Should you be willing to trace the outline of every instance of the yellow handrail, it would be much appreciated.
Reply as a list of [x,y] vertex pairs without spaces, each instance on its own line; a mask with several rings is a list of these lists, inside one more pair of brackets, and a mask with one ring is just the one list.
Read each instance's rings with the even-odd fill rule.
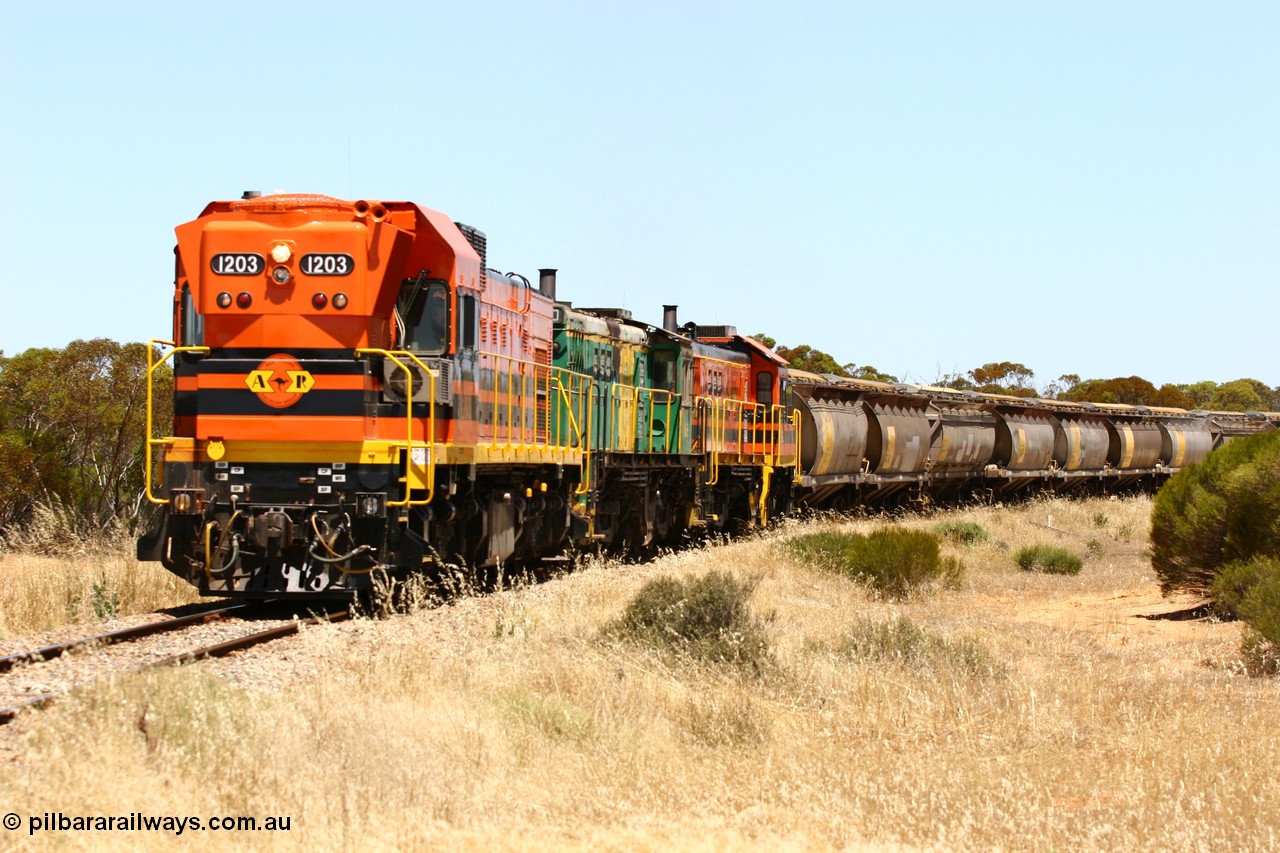
[[[377,348],[356,348],[356,355],[379,355],[389,360],[404,372],[406,377],[405,398],[406,415],[405,470],[404,481],[405,487],[404,500],[387,500],[387,506],[406,507],[427,505],[434,497],[435,467],[432,463],[431,450],[435,435],[435,383],[438,375],[414,353],[403,350],[390,351]],[[428,416],[424,427],[425,442],[415,442],[413,435],[413,373],[401,357],[407,358],[420,367],[428,378],[429,392]],[[413,501],[410,487],[412,470],[414,463],[413,450],[426,448],[424,464],[426,472],[426,497]]]
[[705,415],[703,422],[703,451],[708,457],[710,477],[704,484],[709,486],[718,484],[719,470],[719,455],[723,446],[724,415],[723,408],[724,401],[711,398],[701,397],[696,402],[703,404]]
[[[553,442],[549,423],[548,428],[548,441],[556,448],[577,447],[583,455],[583,475],[574,494],[582,495],[590,491],[591,463],[591,431],[594,420],[594,406],[590,404],[595,381],[587,375],[556,368],[550,379],[556,388],[556,392],[563,403],[563,409],[570,430],[569,443],[565,444],[561,439],[558,422]],[[584,408],[585,418],[581,423],[576,415],[573,401],[575,397]],[[562,376],[569,378],[569,387],[565,385]]]
[[[506,456],[515,451],[542,453],[560,452],[590,445],[591,439],[583,434],[591,428],[583,412],[589,414],[592,403],[589,398],[595,391],[592,378],[582,373],[502,354],[483,351],[479,353],[481,371],[491,371],[493,380],[480,388],[482,406],[490,406],[494,414],[486,435],[481,434],[477,443],[494,453]],[[570,434],[566,437],[560,411],[552,407],[555,396],[560,398]]]
[[[479,354],[481,370],[485,369],[486,363],[492,364],[493,374],[492,400],[493,418],[488,446],[490,450],[508,452],[516,448],[536,447],[539,443],[538,422],[538,371],[546,371],[549,383],[553,371],[558,370],[549,365],[482,350]],[[505,436],[499,428],[498,414],[505,412]],[[520,423],[518,437],[514,423],[517,412]],[[518,392],[515,385],[518,380],[520,387]],[[500,380],[504,383],[506,387],[500,387]]]
[[761,411],[761,415],[764,425],[764,437],[762,453],[766,465],[775,466],[781,463],[783,456],[783,429],[784,419],[782,406],[775,404],[759,404]]
[[[618,383],[611,383],[610,390],[611,433],[608,442],[610,449],[625,452],[636,452],[636,413],[638,409],[639,390],[634,386]],[[623,417],[629,408],[631,417]]]
[[[573,393],[564,383],[558,375],[550,376],[550,381],[554,384],[558,395],[562,401],[570,430],[570,439],[575,447],[580,445],[583,441],[582,431],[574,412],[571,399]],[[550,428],[548,438],[552,445],[558,447],[562,446],[557,423],[557,431],[554,436],[550,435]],[[577,441],[573,441],[573,436],[577,436]]]
[[790,419],[795,435],[795,447],[794,456],[792,463],[799,473],[802,457],[802,430],[800,426],[801,414],[799,408],[793,408],[791,412]]
[[[668,389],[644,388],[637,388],[637,405],[642,395],[647,395],[649,399],[647,430],[645,434],[647,438],[647,445],[644,452],[655,452],[654,426],[657,420],[656,415],[658,405],[662,405],[665,409],[664,432],[662,447],[662,452],[671,452],[671,442],[670,437],[673,426],[671,414],[673,403],[678,396]],[[654,398],[658,395],[665,395],[665,403],[661,404],[656,403]]]
[[772,408],[762,404],[756,404],[759,427],[756,432],[759,436],[758,452],[762,459],[764,465],[769,466],[775,464],[777,457],[779,431],[774,421]]
[[771,489],[772,474],[781,457],[782,441],[782,406],[756,403],[758,421],[761,425],[761,454],[762,458],[761,473],[761,487],[758,508],[759,519],[762,527],[767,525],[769,520],[768,509],[768,501]]
[[[211,348],[203,346],[176,346],[174,342],[152,339],[148,341],[147,393],[146,400],[146,423],[147,449],[145,463],[145,494],[149,503],[157,505],[166,505],[171,501],[155,497],[153,490],[153,478],[154,472],[153,449],[158,446],[167,446],[176,440],[172,437],[153,439],[154,419],[154,402],[153,381],[155,371],[175,354],[189,352],[209,353]],[[173,347],[157,361],[155,357],[156,347]]]

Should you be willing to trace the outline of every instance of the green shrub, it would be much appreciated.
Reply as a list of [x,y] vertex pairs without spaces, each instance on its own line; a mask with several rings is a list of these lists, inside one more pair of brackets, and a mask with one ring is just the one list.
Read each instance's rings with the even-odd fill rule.
[[646,582],[619,617],[604,626],[602,636],[637,642],[706,662],[738,665],[760,672],[772,659],[762,624],[751,615],[747,602],[756,585],[756,580],[741,582],[729,573],[713,571],[699,578],[678,579],[666,575]]
[[1213,597],[1214,579],[1225,565],[1260,555],[1280,555],[1280,430],[1234,440],[1208,455],[1204,461],[1181,471],[1166,482],[1155,496],[1152,517],[1152,564],[1166,593],[1176,590]]
[[116,618],[119,610],[119,593],[112,589],[104,573],[92,584],[91,591],[92,604],[95,617],[103,620]]
[[1077,574],[1082,570],[1083,562],[1079,556],[1062,547],[1038,544],[1021,547],[1015,554],[1014,560],[1023,571],[1039,571],[1051,574]]
[[904,528],[882,527],[866,535],[828,531],[799,536],[785,544],[786,549],[798,559],[848,576],[882,594],[902,599],[913,592],[938,584],[953,588],[958,586],[964,572],[963,566],[955,557],[941,556],[939,536],[931,532]]
[[934,526],[934,531],[948,540],[956,544],[970,546],[988,541],[990,537],[986,530],[980,525],[974,522],[951,521]]
[[1225,565],[1213,583],[1212,592],[1218,608],[1244,620],[1252,630],[1245,637],[1242,652],[1248,670],[1253,674],[1274,674],[1280,659],[1280,558],[1268,556],[1239,561]]
[[987,676],[1004,674],[1004,668],[993,661],[985,648],[977,641],[967,638],[951,640],[939,634],[922,629],[905,616],[893,621],[885,622],[861,618],[834,646],[825,647],[843,656],[876,662],[901,664],[913,668],[957,671],[972,675]]
[[1251,611],[1267,596],[1269,587],[1275,584],[1274,578],[1280,570],[1280,562],[1273,558],[1256,557],[1251,559],[1234,562],[1223,567],[1212,583],[1211,590],[1219,614],[1230,617],[1243,617],[1245,611]]

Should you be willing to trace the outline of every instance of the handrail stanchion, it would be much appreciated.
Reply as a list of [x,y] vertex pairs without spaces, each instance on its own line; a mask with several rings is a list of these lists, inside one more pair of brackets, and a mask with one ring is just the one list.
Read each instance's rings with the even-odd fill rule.
[[[149,503],[156,505],[166,505],[171,501],[155,497],[153,490],[154,464],[154,448],[170,445],[175,441],[173,437],[153,438],[154,422],[154,392],[153,387],[155,371],[177,353],[194,353],[207,354],[212,350],[205,346],[176,346],[174,342],[153,339],[148,341],[147,355],[146,416],[145,422],[147,450],[145,461],[145,495]],[[159,347],[172,347],[157,360],[155,350]]]
[[[432,448],[435,437],[436,372],[426,364],[414,353],[403,350],[390,351],[377,348],[357,348],[356,355],[379,355],[389,360],[406,374],[405,401],[406,412],[405,469],[404,479],[405,487],[404,500],[387,500],[387,506],[405,507],[422,506],[430,503],[434,496],[435,466],[432,459]],[[413,375],[407,363],[400,359],[405,357],[421,368],[427,378],[429,391],[428,414],[424,428],[424,441],[418,444],[413,437]],[[424,465],[426,473],[426,497],[414,500],[411,491],[411,475],[413,464],[413,450],[420,446],[428,450]]]

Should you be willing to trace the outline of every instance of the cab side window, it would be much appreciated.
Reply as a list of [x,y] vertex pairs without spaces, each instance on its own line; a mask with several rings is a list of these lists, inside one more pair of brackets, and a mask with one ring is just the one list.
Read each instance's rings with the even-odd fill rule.
[[768,371],[759,371],[756,377],[756,401],[761,404],[766,405],[773,405],[773,375]]
[[421,276],[403,283],[396,307],[396,317],[400,333],[401,345],[406,349],[432,355],[440,355],[448,351],[450,343],[450,295],[448,283],[440,280],[426,280]]
[[185,346],[201,346],[204,342],[204,327],[203,316],[197,312],[194,298],[188,283],[183,283],[180,302],[180,345]]
[[675,362],[677,353],[672,350],[660,349],[652,351],[652,386],[657,389],[672,391],[676,391],[676,367]]
[[477,301],[475,296],[471,295],[459,294],[458,299],[458,327],[459,349],[475,349],[477,341]]

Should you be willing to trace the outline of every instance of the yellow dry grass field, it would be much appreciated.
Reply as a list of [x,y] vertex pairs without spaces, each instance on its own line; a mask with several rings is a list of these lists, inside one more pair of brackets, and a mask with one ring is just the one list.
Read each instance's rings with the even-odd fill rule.
[[[968,567],[961,587],[894,601],[877,599],[854,582],[795,561],[779,541],[819,528],[871,529],[878,521],[796,521],[765,537],[676,554],[639,567],[587,560],[577,572],[554,580],[384,620],[320,627],[219,670],[204,664],[132,678],[68,699],[8,727],[0,774],[0,811],[92,815],[289,816],[290,832],[186,832],[179,844],[254,849],[669,850],[1258,850],[1280,848],[1280,742],[1276,680],[1249,678],[1238,667],[1239,625],[1144,617],[1187,609],[1195,601],[1161,598],[1145,554],[1151,500],[1045,501],[900,518],[898,524],[929,528],[944,520],[974,521],[991,534],[985,544],[946,547]],[[648,578],[702,576],[713,569],[758,579],[750,607],[764,625],[774,663],[760,673],[695,662],[600,634]],[[24,828],[0,837],[4,849],[58,842],[67,849],[157,847],[173,833],[84,832],[27,839]],[[1011,554],[1033,542],[1063,546],[1086,558],[1080,575],[1060,576],[1020,572]],[[922,643],[859,655],[846,640],[866,624],[908,627]]]
[[139,564],[121,545],[111,551],[85,554],[72,560],[22,553],[0,554],[0,639],[80,623],[88,623],[108,618],[151,612],[161,608],[197,601],[199,597],[194,590],[156,564]]

